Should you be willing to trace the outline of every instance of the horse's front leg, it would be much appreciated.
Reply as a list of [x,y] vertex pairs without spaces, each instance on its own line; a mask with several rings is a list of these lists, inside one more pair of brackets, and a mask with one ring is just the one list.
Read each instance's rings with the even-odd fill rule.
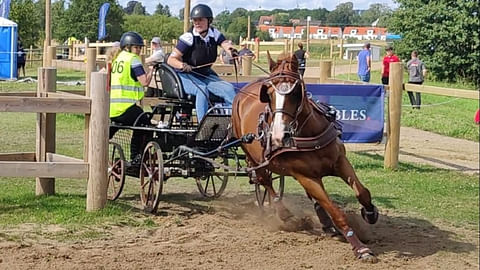
[[321,179],[316,181],[308,177],[301,175],[296,175],[295,177],[299,183],[303,186],[307,193],[313,197],[328,214],[337,228],[341,230],[345,238],[352,246],[355,256],[363,261],[367,262],[376,263],[378,260],[370,249],[363,243],[359,239],[347,222],[346,214],[342,211],[331,201],[321,183]]
[[341,155],[338,159],[335,165],[335,170],[334,174],[340,177],[354,190],[356,197],[359,202],[363,207],[361,211],[362,216],[365,221],[371,224],[375,224],[378,219],[378,210],[372,202],[371,197],[369,190],[365,187],[363,185],[358,178],[351,164],[348,160],[345,155]]

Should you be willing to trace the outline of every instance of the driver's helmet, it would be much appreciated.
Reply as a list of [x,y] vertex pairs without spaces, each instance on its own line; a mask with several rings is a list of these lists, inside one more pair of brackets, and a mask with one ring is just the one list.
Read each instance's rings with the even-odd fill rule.
[[213,13],[210,7],[204,4],[197,4],[191,11],[190,17],[191,19],[200,18],[207,18],[209,23],[210,24],[213,20]]
[[144,44],[142,36],[136,32],[131,31],[123,34],[120,40],[120,45],[121,49],[123,49],[127,46],[144,46]]

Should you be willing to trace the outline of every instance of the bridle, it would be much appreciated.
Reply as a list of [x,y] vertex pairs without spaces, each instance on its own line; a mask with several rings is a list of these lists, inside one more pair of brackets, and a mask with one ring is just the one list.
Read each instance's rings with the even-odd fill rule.
[[[285,96],[289,94],[299,85],[301,86],[301,96],[299,105],[293,113],[288,111],[283,108],[276,108],[272,109],[270,102],[267,106],[272,116],[272,120],[274,118],[275,114],[280,113],[288,116],[292,121],[288,123],[288,130],[285,130],[285,133],[290,137],[294,136],[297,132],[298,122],[298,117],[303,110],[305,95],[305,85],[299,74],[295,72],[284,69],[286,62],[284,59],[280,65],[279,71],[273,72],[270,77],[264,80],[264,86],[272,87],[275,91],[275,93]],[[272,81],[282,79],[279,86]],[[287,83],[285,79],[293,81],[293,83]]]

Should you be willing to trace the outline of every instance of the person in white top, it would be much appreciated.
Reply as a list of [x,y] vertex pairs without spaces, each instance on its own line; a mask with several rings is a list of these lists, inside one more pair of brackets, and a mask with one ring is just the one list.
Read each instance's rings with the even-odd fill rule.
[[147,65],[151,65],[157,63],[164,62],[165,56],[161,44],[161,39],[158,37],[153,37],[151,42],[152,54],[150,57],[146,58],[145,62],[146,62]]
[[[145,59],[145,63],[148,65],[155,65],[161,63],[165,61],[165,55],[162,48],[161,43],[161,39],[158,37],[153,37],[151,41],[152,55]],[[147,97],[159,97],[161,93],[160,92],[159,87],[160,87],[158,75],[155,71],[155,77],[153,77],[149,85],[145,95]]]

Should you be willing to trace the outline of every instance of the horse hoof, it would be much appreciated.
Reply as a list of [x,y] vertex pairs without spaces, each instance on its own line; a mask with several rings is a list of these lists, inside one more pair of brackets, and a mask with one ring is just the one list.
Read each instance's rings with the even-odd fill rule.
[[378,259],[369,248],[365,247],[363,248],[361,248],[355,251],[357,257],[361,262],[366,263],[371,263],[373,264],[378,262],[379,261]]
[[361,212],[362,217],[367,223],[371,224],[375,224],[377,221],[379,216],[378,214],[378,210],[375,205],[372,212],[367,211],[364,207],[362,207]]

